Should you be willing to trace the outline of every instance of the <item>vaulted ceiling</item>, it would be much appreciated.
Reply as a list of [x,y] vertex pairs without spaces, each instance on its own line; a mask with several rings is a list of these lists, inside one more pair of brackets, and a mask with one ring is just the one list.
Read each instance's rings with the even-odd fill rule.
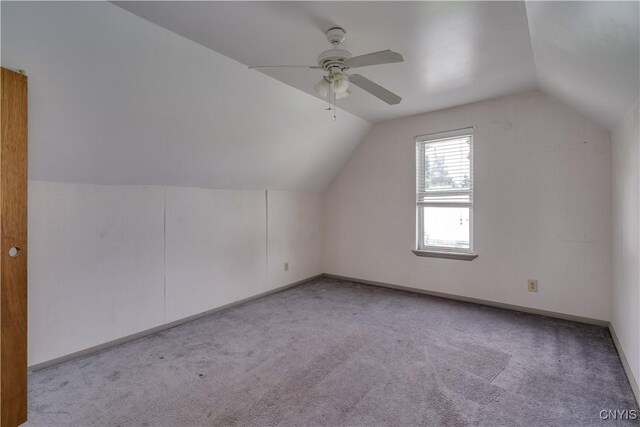
[[603,124],[610,126],[619,120],[640,95],[640,29],[639,2],[595,2],[527,2],[527,12],[535,65],[540,88],[579,110]]
[[155,25],[107,2],[1,2],[2,66],[26,70],[29,80],[29,178],[35,180],[82,183],[173,185],[230,189],[322,190],[326,187],[355,147],[371,127],[370,123],[349,113],[338,111],[338,121],[332,121],[324,103],[263,74],[251,71],[236,61]]
[[[132,2],[113,4],[102,2],[2,2],[2,66],[28,70],[30,99],[29,172],[31,179],[88,183],[181,185],[233,189],[324,189],[371,126],[371,122],[435,110],[538,87],[605,125],[613,125],[639,96],[638,3],[407,2]],[[311,88],[321,78],[317,70],[285,70],[266,74],[246,68],[250,64],[314,63],[319,52],[329,47],[323,32],[334,24],[344,26],[349,34],[344,46],[356,55],[388,48],[402,53],[407,62],[360,68],[362,74],[403,96],[403,103],[391,107],[355,87],[351,97],[339,102],[338,119],[335,123]]]
[[[301,64],[315,65],[320,52],[330,47],[324,34],[328,28],[338,25],[347,30],[347,39],[342,46],[356,55],[387,49],[402,53],[406,62],[362,68],[359,73],[404,97],[401,105],[389,106],[355,87],[350,98],[338,101],[343,109],[371,122],[436,110],[539,87],[604,125],[613,125],[639,96],[639,2],[229,2],[116,2],[115,3],[144,18],[246,65]],[[314,96],[313,86],[323,74],[318,70],[296,69],[274,69],[263,71],[272,77]]]

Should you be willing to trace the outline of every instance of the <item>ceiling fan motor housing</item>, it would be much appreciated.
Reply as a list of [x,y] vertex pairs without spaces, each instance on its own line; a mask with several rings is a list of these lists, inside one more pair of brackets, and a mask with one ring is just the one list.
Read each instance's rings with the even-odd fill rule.
[[318,56],[318,62],[319,66],[328,71],[337,66],[342,71],[348,68],[344,65],[344,61],[352,57],[351,53],[345,50],[339,49],[334,48],[323,52]]
[[318,63],[320,67],[328,71],[334,72],[341,72],[348,68],[344,65],[344,61],[352,56],[350,52],[336,48],[345,40],[346,32],[342,27],[334,27],[329,29],[326,33],[328,41],[334,46],[333,49],[327,50],[321,53],[318,57]]

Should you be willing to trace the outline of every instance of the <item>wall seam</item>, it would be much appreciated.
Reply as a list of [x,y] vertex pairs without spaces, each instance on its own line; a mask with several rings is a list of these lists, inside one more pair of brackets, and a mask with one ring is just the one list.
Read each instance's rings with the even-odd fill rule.
[[268,286],[269,284],[269,222],[268,199],[268,191],[269,190],[265,189],[265,285]]
[[163,317],[165,322],[167,319],[167,279],[166,256],[167,240],[166,235],[167,213],[167,187],[163,185]]

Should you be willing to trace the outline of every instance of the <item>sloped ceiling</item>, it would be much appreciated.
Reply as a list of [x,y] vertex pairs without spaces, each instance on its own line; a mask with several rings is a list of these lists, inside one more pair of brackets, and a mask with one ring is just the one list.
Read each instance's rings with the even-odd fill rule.
[[640,96],[640,28],[639,2],[527,2],[527,13],[538,79],[540,88],[591,117],[608,126],[614,125]]
[[[30,137],[29,170],[31,179],[87,183],[185,185],[214,188],[323,190],[375,121],[449,107],[538,87],[607,126],[615,122],[638,97],[638,2],[592,2],[549,3],[495,2],[339,2],[129,2],[119,5],[141,16],[146,20],[108,2],[2,2],[2,66],[28,70],[30,89]],[[323,31],[333,24],[344,25],[349,33],[345,46],[356,54],[388,48],[403,52],[406,63],[363,68],[362,73],[404,96],[402,105],[391,107],[354,88],[354,95],[341,104],[336,123],[330,120],[325,101],[307,95],[319,76],[314,72],[287,71],[271,76],[245,68],[252,63],[310,62],[327,46]]]
[[146,184],[191,186],[230,189],[323,190],[370,127],[370,123],[347,112],[338,111],[338,120],[332,122],[325,103],[263,74],[251,71],[238,62],[164,29],[107,2],[2,2],[2,66],[26,70],[29,80],[29,178],[36,180],[107,184]]
[[[138,15],[247,65],[284,64],[317,64],[317,54],[331,47],[324,33],[330,27],[339,25],[347,30],[347,38],[341,47],[357,55],[391,48],[405,57],[405,63],[360,68],[358,72],[401,96],[404,100],[398,105],[390,106],[355,87],[352,96],[338,102],[343,109],[367,120],[375,122],[449,107],[535,88],[536,81],[524,3],[512,2],[296,2],[162,2],[128,1],[115,3]],[[313,96],[317,96],[312,88],[323,75],[320,70],[278,69],[263,72]]]
[[[539,87],[604,125],[611,125],[639,97],[638,2],[295,2],[160,2],[128,1],[115,3],[138,15],[247,65],[292,64],[315,64],[318,53],[330,47],[323,32],[338,24],[348,32],[344,47],[355,55],[390,48],[403,54],[406,62],[358,69],[360,73],[402,96],[402,104],[389,106],[354,87],[352,96],[339,102],[341,108],[372,122],[436,110]],[[314,96],[313,86],[321,76],[320,71],[299,69],[265,71],[268,75]]]

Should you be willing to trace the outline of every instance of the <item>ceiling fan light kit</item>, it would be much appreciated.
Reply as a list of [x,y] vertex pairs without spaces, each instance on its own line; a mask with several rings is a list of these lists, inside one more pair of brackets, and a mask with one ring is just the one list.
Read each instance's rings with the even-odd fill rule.
[[351,94],[351,92],[348,88],[346,91],[338,93],[335,93],[335,99],[338,100],[345,98]]
[[323,98],[329,97],[329,101],[332,102],[333,117],[335,121],[335,100],[343,99],[351,94],[349,87],[351,83],[385,102],[390,105],[399,104],[402,98],[379,85],[358,74],[350,75],[345,73],[348,69],[366,66],[403,62],[403,57],[398,53],[388,50],[381,51],[355,57],[348,51],[337,47],[346,39],[346,31],[339,27],[333,27],[326,31],[327,39],[334,47],[319,54],[317,66],[291,66],[283,65],[253,66],[248,68],[256,69],[275,68],[301,68],[320,69],[328,72],[314,87],[314,91]]
[[341,94],[346,93],[349,87],[348,81],[346,77],[341,73],[336,73],[331,84],[331,89],[337,94]]
[[314,89],[317,94],[323,97],[327,96],[331,87],[331,83],[326,79],[324,77],[321,81],[314,86]]

